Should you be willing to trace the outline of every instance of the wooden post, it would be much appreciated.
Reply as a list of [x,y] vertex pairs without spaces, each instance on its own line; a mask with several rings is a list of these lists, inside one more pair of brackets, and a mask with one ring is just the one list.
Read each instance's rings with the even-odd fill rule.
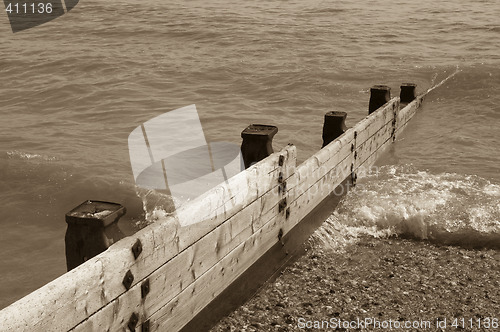
[[391,99],[390,92],[390,87],[383,85],[376,85],[372,87],[371,86],[370,92],[371,94],[369,104],[369,114],[371,114],[372,113],[385,104]]
[[99,254],[104,251],[113,243],[124,237],[124,235],[118,227],[117,222],[126,212],[126,208],[119,204],[113,203],[89,200],[81,204],[66,214],[66,222],[68,225],[65,237],[66,254],[67,270],[69,271],[91,258]]
[[412,102],[416,97],[416,84],[410,83],[404,83],[401,85],[400,98],[400,102],[403,103],[407,103],[405,104]]
[[241,134],[243,141],[241,146],[241,150],[245,166],[247,168],[273,153],[272,142],[274,136],[278,131],[277,126],[253,124],[243,130]]
[[325,114],[324,118],[323,135],[322,133],[323,143],[322,148],[324,147],[341,135],[345,132],[347,128],[345,122],[347,116],[346,112],[331,111]]

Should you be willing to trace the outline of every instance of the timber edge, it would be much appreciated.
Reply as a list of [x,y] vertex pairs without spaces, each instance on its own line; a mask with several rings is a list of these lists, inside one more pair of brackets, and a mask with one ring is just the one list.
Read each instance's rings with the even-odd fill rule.
[[[100,234],[91,241],[92,250],[81,250],[81,245],[67,249],[72,257],[68,272],[0,311],[0,331],[178,331],[250,267],[274,245],[284,240],[287,233],[302,220],[326,197],[345,181],[354,186],[359,172],[372,164],[406,126],[421,104],[425,94],[416,96],[414,84],[403,84],[400,97],[390,99],[390,88],[383,86],[372,86],[368,116],[351,128],[345,128],[345,112],[330,112],[326,114],[323,132],[323,148],[298,166],[295,146],[289,145],[277,152],[272,151],[272,138],[277,131],[273,126],[253,125],[242,132],[246,170],[228,180],[225,187],[217,186],[170,215],[128,237],[119,239],[121,235],[108,231],[126,210],[118,204],[92,201],[84,202],[82,209],[88,204],[104,204],[111,213],[96,221],[91,215],[93,231]],[[71,219],[79,212],[78,207],[69,212],[67,240],[71,242],[76,235],[72,231],[81,232],[76,226],[70,231],[70,225],[78,225],[81,220]],[[181,227],[179,219],[193,221],[188,225]]]

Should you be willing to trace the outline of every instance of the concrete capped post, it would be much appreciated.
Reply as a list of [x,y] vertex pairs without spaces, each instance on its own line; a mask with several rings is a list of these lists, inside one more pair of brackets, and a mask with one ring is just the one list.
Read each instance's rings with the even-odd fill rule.
[[66,254],[67,270],[69,271],[91,258],[106,250],[113,243],[124,237],[124,235],[118,227],[117,222],[127,211],[122,205],[115,203],[87,200],[66,214],[66,222],[68,226],[65,237]]
[[370,91],[371,95],[370,94],[369,109],[369,114],[373,113],[375,111],[386,103],[390,101],[391,96],[390,95],[390,87],[383,85],[375,85],[371,87]]
[[409,103],[413,101],[416,97],[416,86],[418,85],[411,83],[404,83],[401,85],[400,98],[400,102],[403,103]]
[[252,124],[242,131],[241,136],[243,139],[241,147],[241,151],[245,167],[247,168],[273,153],[272,142],[274,136],[278,131],[278,127],[269,125]]
[[327,145],[345,132],[347,128],[345,122],[347,116],[346,112],[332,111],[325,114],[324,118],[323,135],[322,133],[323,143],[322,148]]

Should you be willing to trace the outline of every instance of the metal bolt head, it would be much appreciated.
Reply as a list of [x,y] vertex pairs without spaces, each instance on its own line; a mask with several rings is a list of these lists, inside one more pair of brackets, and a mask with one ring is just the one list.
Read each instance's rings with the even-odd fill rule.
[[278,193],[281,194],[281,193],[284,194],[286,193],[286,190],[287,186],[286,181],[283,181],[278,187]]
[[133,254],[135,259],[137,259],[142,252],[142,244],[140,240],[138,238],[137,240],[133,246],[132,249]]
[[279,157],[279,166],[283,166],[284,162],[284,157],[285,156],[281,155]]
[[128,270],[124,278],[122,283],[126,289],[127,290],[129,290],[132,285],[133,281],[134,281],[134,277],[131,271],[129,270]]
[[147,296],[150,291],[150,284],[149,279],[146,279],[141,285],[141,296],[143,299]]
[[148,320],[146,321],[142,324],[142,331],[140,332],[149,332],[150,330],[150,321]]
[[134,332],[136,327],[139,320],[139,319],[138,315],[134,312],[131,316],[129,320],[128,325],[127,325],[130,330],[130,331]]
[[285,210],[285,208],[287,205],[286,197],[282,199],[279,203],[279,211],[280,213]]

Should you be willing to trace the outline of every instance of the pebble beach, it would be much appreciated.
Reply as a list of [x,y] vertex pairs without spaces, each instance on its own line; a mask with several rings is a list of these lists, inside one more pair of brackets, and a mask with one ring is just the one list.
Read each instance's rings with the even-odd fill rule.
[[401,330],[410,331],[497,331],[500,313],[500,251],[487,249],[477,250],[451,246],[441,246],[422,241],[395,238],[379,239],[366,237],[340,250],[334,250],[309,241],[306,253],[285,269],[279,277],[267,283],[252,298],[226,318],[222,319],[211,331],[215,332],[232,331],[298,331],[302,330],[363,331]]

